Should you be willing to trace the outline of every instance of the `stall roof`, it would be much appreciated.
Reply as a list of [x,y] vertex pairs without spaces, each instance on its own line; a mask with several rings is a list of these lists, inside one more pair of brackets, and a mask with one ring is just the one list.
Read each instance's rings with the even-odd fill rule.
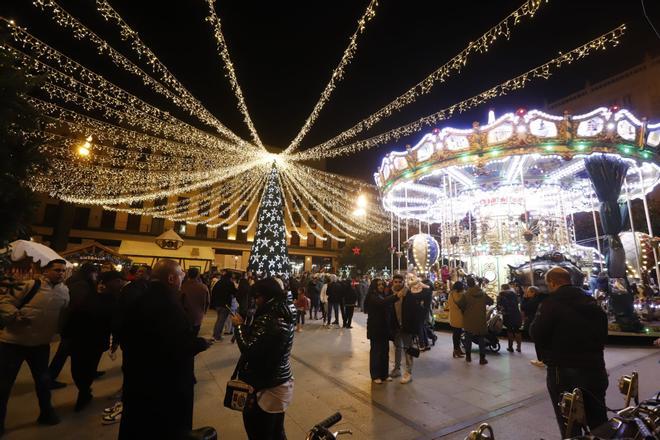
[[126,257],[118,252],[96,241],[92,241],[92,242],[81,245],[67,250],[61,253],[62,256],[66,256],[84,251],[89,249],[92,250],[98,249],[104,252],[114,256],[118,258]]
[[214,260],[215,256],[214,248],[209,247],[191,246],[185,244],[178,249],[163,249],[153,242],[148,242],[128,240],[122,240],[121,244],[119,248],[119,253],[126,256],[138,256],[181,259]]

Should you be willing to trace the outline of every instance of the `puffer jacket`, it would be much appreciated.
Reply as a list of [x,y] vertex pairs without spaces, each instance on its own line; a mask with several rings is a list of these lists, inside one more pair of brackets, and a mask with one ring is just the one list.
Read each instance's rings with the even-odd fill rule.
[[463,328],[463,312],[456,303],[462,298],[464,294],[458,291],[451,290],[448,296],[448,300],[449,316],[450,326],[454,328]]
[[457,301],[458,306],[463,310],[463,322],[465,331],[474,335],[488,335],[486,307],[493,304],[493,300],[478,287],[469,287],[463,297]]
[[293,377],[290,362],[290,355],[293,342],[296,311],[290,303],[273,299],[257,309],[253,323],[249,326],[239,325],[236,331],[236,341],[241,353],[241,357],[238,367],[238,378],[251,385],[256,391],[271,388],[286,382]]

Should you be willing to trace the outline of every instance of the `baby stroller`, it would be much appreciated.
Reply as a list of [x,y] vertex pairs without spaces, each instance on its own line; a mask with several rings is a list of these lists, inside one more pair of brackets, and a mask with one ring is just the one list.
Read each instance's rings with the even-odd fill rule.
[[[494,305],[487,308],[487,325],[488,333],[484,337],[485,345],[491,352],[496,353],[500,351],[501,347],[497,336],[501,333],[503,326],[503,318],[501,314]],[[463,333],[462,337],[463,346],[465,346],[466,333]],[[475,335],[472,341],[474,343],[478,343]]]

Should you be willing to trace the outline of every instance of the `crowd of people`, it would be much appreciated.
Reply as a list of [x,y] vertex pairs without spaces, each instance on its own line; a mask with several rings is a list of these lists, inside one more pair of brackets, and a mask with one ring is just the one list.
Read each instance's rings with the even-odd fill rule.
[[[275,278],[256,279],[249,274],[227,271],[203,274],[193,267],[185,273],[174,260],[159,260],[153,269],[145,266],[131,268],[127,276],[115,271],[99,273],[97,266],[84,264],[65,282],[65,260],[52,260],[45,268],[42,277],[0,297],[0,435],[3,431],[10,391],[23,361],[27,362],[34,378],[40,409],[39,424],[56,424],[60,421],[51,403],[51,390],[67,386],[57,379],[68,357],[78,395],[74,410],[83,412],[93,399],[92,384],[103,372],[97,370],[101,356],[108,349],[112,357],[121,347],[123,382],[119,402],[103,417],[110,423],[120,421],[119,438],[183,438],[191,432],[195,384],[194,357],[228,335],[241,353],[233,377],[249,385],[251,391],[242,414],[249,439],[284,438],[284,414],[293,397],[293,375],[289,359],[295,332],[304,331],[305,319],[321,321],[324,327],[351,329],[355,308],[367,314],[367,337],[370,341],[369,370],[373,383],[379,385],[397,378],[402,385],[412,382],[414,360],[436,343],[432,309],[445,302],[452,334],[452,358],[472,362],[472,344],[477,344],[480,365],[487,365],[486,348],[503,328],[492,328],[493,310],[497,310],[507,335],[509,353],[521,352],[522,333],[527,333],[535,343],[537,356],[535,365],[547,367],[547,387],[556,409],[561,392],[583,387],[589,425],[596,426],[605,420],[604,403],[607,380],[602,351],[607,333],[607,317],[592,298],[572,285],[567,271],[556,267],[546,273],[547,293],[531,286],[521,294],[517,286],[503,284],[495,300],[488,295],[481,279],[466,274],[435,283],[411,273],[394,275],[391,280],[364,276],[356,279],[341,279],[333,274],[304,274],[287,279]],[[215,309],[216,320],[210,340],[199,336],[202,321],[209,309]],[[52,360],[48,363],[51,339],[59,332],[61,341]],[[390,341],[395,358],[390,364]],[[563,430],[561,416],[557,412],[558,423]]]

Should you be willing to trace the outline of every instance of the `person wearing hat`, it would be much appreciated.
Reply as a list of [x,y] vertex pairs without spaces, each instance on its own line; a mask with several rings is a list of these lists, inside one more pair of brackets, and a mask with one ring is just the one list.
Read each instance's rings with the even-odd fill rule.
[[255,392],[243,411],[244,426],[249,440],[272,439],[285,439],[284,422],[285,412],[293,397],[293,376],[290,361],[290,355],[293,342],[296,311],[287,300],[287,296],[279,283],[272,277],[255,282],[253,289],[257,308],[251,326],[245,326],[243,317],[237,313],[231,318],[235,328],[236,342],[239,348],[241,355],[236,368],[238,378],[253,387]]
[[[389,377],[401,377],[400,383],[407,384],[412,380],[412,375],[413,357],[406,351],[414,344],[414,339],[418,336],[420,327],[423,319],[424,311],[422,304],[422,292],[425,287],[417,277],[413,275],[408,277],[408,288],[405,285],[403,276],[397,274],[393,276],[392,287],[393,293],[401,299],[393,304],[396,319],[394,324],[396,329],[394,338],[395,352],[395,365]],[[405,371],[401,375],[401,362],[405,351]]]

